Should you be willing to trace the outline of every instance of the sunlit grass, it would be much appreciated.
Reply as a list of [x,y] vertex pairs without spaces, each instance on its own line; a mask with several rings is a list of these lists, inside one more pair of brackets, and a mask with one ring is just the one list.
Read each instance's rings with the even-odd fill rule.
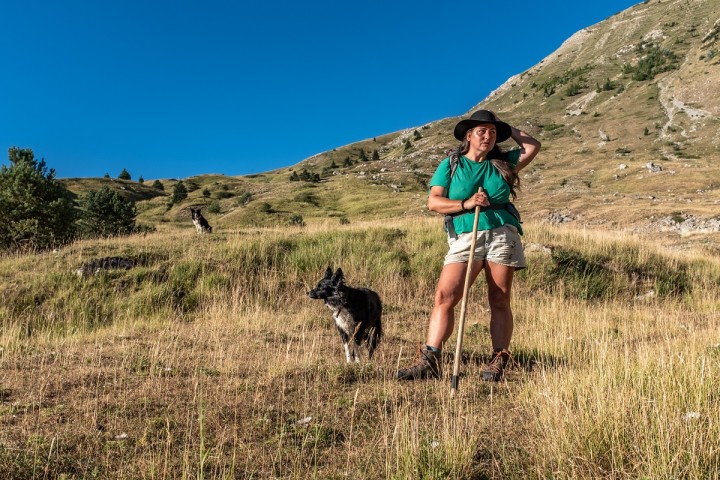
[[[55,253],[0,258],[0,324],[0,476],[7,478],[406,478],[712,478],[720,474],[720,409],[718,399],[720,261],[697,253],[670,254],[645,241],[540,225],[528,225],[526,243],[539,243],[549,251],[529,254],[530,268],[517,277],[514,294],[516,326],[512,349],[519,366],[508,373],[506,382],[490,385],[477,380],[489,349],[485,288],[480,282],[471,291],[460,392],[450,400],[448,381],[398,383],[393,379],[396,367],[411,361],[423,336],[445,244],[438,220],[412,219],[394,223],[310,224],[305,228],[241,229],[207,237],[188,232],[157,233],[129,239],[81,242]],[[385,338],[372,363],[348,366],[327,308],[305,295],[328,265],[344,268],[349,285],[373,287],[383,297]],[[84,279],[71,272],[85,260],[123,254],[142,263],[131,270],[106,272]],[[451,348],[446,349],[446,373],[452,368]]]

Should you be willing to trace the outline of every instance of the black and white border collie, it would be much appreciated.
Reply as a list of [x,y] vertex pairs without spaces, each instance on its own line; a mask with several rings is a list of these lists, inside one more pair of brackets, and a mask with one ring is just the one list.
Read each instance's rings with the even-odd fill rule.
[[315,288],[308,292],[308,296],[313,299],[322,299],[331,311],[345,350],[347,363],[360,362],[360,357],[358,347],[364,343],[368,351],[368,360],[370,360],[381,339],[382,333],[381,319],[382,307],[380,298],[376,292],[366,288],[353,288],[345,285],[343,271],[339,268],[333,273],[332,268],[328,267],[323,278],[319,282]]
[[190,208],[193,223],[195,226],[198,234],[207,233],[212,233],[212,228],[204,217],[201,213],[201,209]]

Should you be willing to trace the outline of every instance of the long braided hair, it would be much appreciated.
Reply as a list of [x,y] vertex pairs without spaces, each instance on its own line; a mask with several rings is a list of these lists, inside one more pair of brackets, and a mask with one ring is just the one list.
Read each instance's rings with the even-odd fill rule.
[[[487,158],[491,163],[501,174],[506,183],[508,184],[512,198],[515,199],[517,195],[515,190],[520,188],[520,179],[515,169],[508,161],[508,157],[507,152],[501,151],[497,144],[488,153]],[[466,137],[457,148],[456,153],[459,157],[469,152],[470,144]]]

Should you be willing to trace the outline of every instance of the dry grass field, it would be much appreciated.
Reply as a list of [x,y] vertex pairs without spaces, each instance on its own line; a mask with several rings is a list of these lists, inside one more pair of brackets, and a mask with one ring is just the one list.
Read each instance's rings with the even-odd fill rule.
[[[296,228],[228,230],[205,236],[178,230],[128,238],[79,242],[53,253],[1,257],[0,263],[0,479],[338,478],[718,478],[720,470],[720,261],[701,252],[674,253],[651,241],[534,223],[525,227],[530,268],[517,276],[513,299],[516,325],[512,349],[517,365],[501,383],[481,383],[478,374],[489,352],[488,315],[482,282],[471,291],[459,394],[451,400],[449,380],[399,384],[393,377],[398,366],[410,362],[424,336],[434,288],[445,246],[438,218],[394,222],[321,223]],[[373,287],[383,297],[385,338],[372,362],[348,366],[327,307],[305,296],[329,265],[342,267],[350,285]],[[72,271],[88,259],[117,255],[134,259],[136,267],[80,278]],[[452,369],[452,347],[446,349],[446,374]]]

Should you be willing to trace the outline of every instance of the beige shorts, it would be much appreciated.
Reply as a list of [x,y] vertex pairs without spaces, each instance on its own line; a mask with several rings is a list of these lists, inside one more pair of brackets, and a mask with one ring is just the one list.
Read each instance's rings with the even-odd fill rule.
[[[526,268],[526,261],[520,235],[515,225],[506,225],[490,230],[477,231],[474,260],[483,260],[520,269]],[[444,265],[452,263],[467,263],[470,253],[472,233],[461,233],[456,239],[448,238],[449,250],[444,261]]]

